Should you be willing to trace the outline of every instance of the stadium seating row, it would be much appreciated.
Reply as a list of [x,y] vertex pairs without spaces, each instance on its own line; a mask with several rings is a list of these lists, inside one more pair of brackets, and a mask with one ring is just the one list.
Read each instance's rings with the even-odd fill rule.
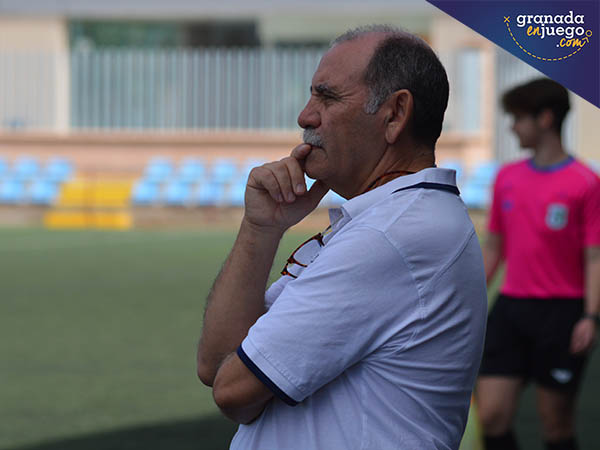
[[63,182],[70,178],[73,172],[73,164],[69,161],[63,158],[51,158],[44,167],[36,158],[23,156],[16,159],[12,165],[9,165],[6,160],[0,157],[0,179],[12,179],[26,182],[29,181],[42,180],[56,182]]
[[43,167],[37,159],[31,157],[23,156],[16,159],[12,165],[8,164],[5,159],[0,158],[0,203],[9,204],[27,203],[31,204],[50,205],[56,201],[61,185],[72,177],[74,171],[72,162],[62,158],[51,158]]
[[[125,206],[129,204],[144,206],[162,205],[175,206],[243,206],[246,181],[251,169],[265,162],[258,159],[249,159],[240,165],[236,160],[217,159],[211,165],[198,158],[186,158],[176,165],[167,157],[157,157],[150,160],[144,169],[142,177],[133,184],[119,189],[119,205]],[[63,184],[71,179],[74,171],[73,164],[69,161],[62,158],[52,158],[44,166],[33,157],[20,157],[10,166],[4,159],[0,158],[0,204],[21,204],[57,205],[62,187],[67,195],[72,190],[77,198],[80,185]],[[457,182],[464,202],[469,208],[482,209],[489,207],[493,182],[499,166],[497,162],[486,162],[478,164],[467,174],[463,164],[456,160],[446,160],[439,166],[454,169],[457,174]],[[343,198],[333,192],[329,192],[319,206],[335,206],[344,202]],[[591,166],[600,171],[600,163],[592,161]],[[115,197],[115,188],[111,184],[110,197]],[[306,178],[309,188],[313,180]],[[65,203],[71,197],[63,195]]]
[[240,168],[236,161],[228,159],[217,159],[209,166],[202,159],[196,158],[185,158],[176,168],[169,158],[157,157],[151,160],[145,168],[143,177],[140,181],[147,183],[164,183],[170,181],[177,181],[183,183],[191,183],[207,181],[213,183],[229,184],[242,177],[246,178],[253,167],[263,164],[264,161],[256,159],[250,159]]
[[[134,205],[150,205],[165,204],[171,206],[242,206],[244,201],[245,186],[251,169],[265,162],[258,159],[248,159],[240,166],[236,161],[225,159],[217,159],[210,165],[197,158],[185,158],[176,168],[168,158],[158,157],[152,159],[145,168],[143,176],[134,186],[131,199]],[[333,205],[342,203],[344,199],[334,193],[329,193],[323,201],[321,205]],[[313,181],[307,178],[307,182],[309,186]]]

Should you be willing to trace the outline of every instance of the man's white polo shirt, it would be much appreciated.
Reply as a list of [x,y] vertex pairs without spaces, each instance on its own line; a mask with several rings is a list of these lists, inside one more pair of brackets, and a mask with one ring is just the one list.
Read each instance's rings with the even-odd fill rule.
[[485,279],[480,246],[466,208],[457,193],[454,170],[432,168],[392,180],[384,185],[348,201],[341,208],[330,210],[332,230],[325,238],[318,255],[296,278],[282,276],[266,293],[267,312],[252,326],[237,353],[251,371],[274,392],[275,398],[251,425],[241,425],[231,444],[232,449],[290,450],[381,449],[457,449],[465,428],[471,393],[480,362],[485,329],[487,306]]

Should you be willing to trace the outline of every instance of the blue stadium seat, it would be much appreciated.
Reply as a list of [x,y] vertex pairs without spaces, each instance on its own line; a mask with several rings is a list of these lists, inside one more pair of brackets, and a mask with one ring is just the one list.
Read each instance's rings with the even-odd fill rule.
[[6,179],[0,183],[0,203],[11,204],[15,204],[23,202],[26,198],[26,193],[25,184],[22,180],[11,178],[10,179]]
[[52,205],[58,197],[59,189],[58,183],[50,180],[38,179],[31,184],[28,194],[29,201],[34,204],[43,205]]
[[0,157],[0,178],[4,176],[7,172],[8,170],[8,166],[4,158]]
[[160,194],[159,185],[156,183],[143,180],[139,180],[134,186],[132,193],[132,202],[137,205],[147,205],[154,204],[158,203]]
[[498,163],[494,162],[484,162],[486,163],[481,163],[476,166],[471,173],[469,179],[471,181],[476,180],[480,184],[484,184],[491,185],[493,182],[499,167]]
[[474,169],[461,188],[461,197],[468,208],[482,209],[487,208],[490,202],[491,190],[495,176],[498,170],[499,166],[496,162],[486,162],[477,165]]
[[38,175],[39,171],[39,165],[37,159],[31,157],[25,156],[20,157],[14,162],[11,175],[14,178],[23,181],[31,181]]
[[144,180],[149,182],[160,183],[165,182],[172,172],[173,168],[171,161],[169,159],[160,157],[156,157],[151,160],[146,167],[144,174]]
[[232,185],[228,197],[228,203],[232,206],[240,207],[244,206],[245,195],[246,187],[246,181],[242,182],[238,182]]
[[225,187],[223,183],[213,182],[209,182],[207,183],[202,183],[199,187],[193,198],[193,202],[198,205],[203,206],[214,206],[221,205],[225,203]]
[[165,189],[164,195],[164,199],[165,203],[171,206],[182,206],[188,203],[190,199],[191,195],[191,187],[190,183],[184,182],[178,179],[169,182]]
[[463,201],[468,208],[477,209],[482,209],[486,208],[489,204],[490,200],[490,187],[478,184],[466,184],[461,191],[461,197]]
[[227,184],[233,182],[236,175],[238,171],[237,166],[234,161],[226,159],[218,159],[213,162],[211,178],[211,183],[218,183]]
[[196,183],[202,181],[205,174],[205,165],[203,161],[199,159],[191,158],[185,158],[181,163],[179,167],[178,171],[176,175],[177,180],[186,183]]
[[67,181],[72,176],[73,172],[73,165],[70,161],[63,158],[52,158],[47,163],[43,172],[43,178],[50,181],[61,183]]

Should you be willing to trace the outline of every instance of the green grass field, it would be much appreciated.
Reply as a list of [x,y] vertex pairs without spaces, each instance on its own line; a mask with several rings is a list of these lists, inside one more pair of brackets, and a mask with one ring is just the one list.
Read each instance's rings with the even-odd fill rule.
[[[210,390],[201,385],[195,374],[195,352],[205,297],[234,239],[234,233],[209,231],[54,232],[37,229],[0,229],[0,450],[143,449],[147,450],[226,449],[236,426],[220,416],[212,401]],[[599,422],[600,366],[596,357],[591,364],[581,400],[580,427],[584,449],[600,448],[600,435],[595,427]],[[517,429],[525,449],[539,448],[531,395],[527,395],[518,417]],[[278,254],[273,277],[279,271],[290,251],[310,233],[286,235]],[[465,438],[463,450],[476,449],[474,427],[470,423]]]

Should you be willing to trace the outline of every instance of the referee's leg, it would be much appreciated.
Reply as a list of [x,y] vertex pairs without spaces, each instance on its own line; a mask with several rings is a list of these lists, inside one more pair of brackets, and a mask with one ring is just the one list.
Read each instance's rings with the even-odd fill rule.
[[539,385],[536,390],[537,404],[539,414],[541,421],[543,437],[548,450],[575,450],[578,448],[575,436],[575,412],[576,394],[571,392],[563,392],[547,388]]
[[516,440],[512,431],[512,424],[517,409],[519,398],[525,384],[524,379],[517,377],[486,375],[480,375],[477,382],[475,393],[478,417],[483,432],[486,450],[515,450],[519,448]]
[[583,313],[583,299],[552,299],[545,302],[544,322],[546,326],[536,331],[536,344],[532,359],[533,375],[536,385],[536,393],[538,413],[541,420],[543,438],[546,450],[576,450],[578,446],[576,436],[575,415],[577,396],[580,384],[582,380],[587,358],[586,355],[576,355],[571,352],[571,343],[573,330]]

